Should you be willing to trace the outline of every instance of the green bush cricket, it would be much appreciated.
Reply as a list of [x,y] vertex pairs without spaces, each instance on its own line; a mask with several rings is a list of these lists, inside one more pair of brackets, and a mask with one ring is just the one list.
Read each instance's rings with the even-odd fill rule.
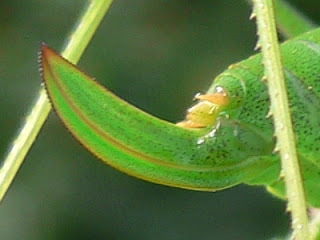
[[[200,101],[188,110],[187,119],[176,125],[156,118],[139,110],[118,98],[49,48],[43,44],[41,55],[42,72],[48,93],[56,111],[70,132],[91,152],[105,162],[133,176],[157,183],[184,188],[208,191],[214,191],[242,183],[257,185],[266,185],[274,194],[284,196],[282,180],[278,178],[280,169],[278,157],[273,152],[273,129],[271,121],[267,118],[269,103],[265,85],[260,80],[264,74],[259,54],[232,66],[216,78],[207,93],[196,97]],[[320,123],[317,114],[320,110],[318,97],[320,86],[317,81],[320,77],[320,28],[302,35],[283,44],[282,48],[294,124],[297,137],[308,202],[313,206],[320,206],[320,184],[318,180],[320,173],[318,157],[320,153],[319,143],[320,139],[316,130]]]

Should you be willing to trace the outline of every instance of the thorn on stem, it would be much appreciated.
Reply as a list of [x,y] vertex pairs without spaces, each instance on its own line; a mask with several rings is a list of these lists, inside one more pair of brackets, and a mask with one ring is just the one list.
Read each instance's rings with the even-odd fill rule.
[[261,79],[262,82],[265,83],[267,82],[267,76],[264,75]]
[[254,46],[254,51],[257,51],[261,49],[261,45],[259,41],[258,41],[255,47]]
[[249,20],[252,20],[256,18],[256,13],[254,12],[253,11],[249,17]]

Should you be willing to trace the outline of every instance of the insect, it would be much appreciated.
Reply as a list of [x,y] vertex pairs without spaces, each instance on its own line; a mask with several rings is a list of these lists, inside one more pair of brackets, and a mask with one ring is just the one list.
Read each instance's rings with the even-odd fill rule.
[[[273,153],[274,143],[272,121],[267,117],[269,109],[269,100],[265,84],[261,81],[263,70],[259,54],[231,66],[216,78],[206,94],[197,96],[198,102],[189,109],[185,120],[177,124],[170,123],[154,117],[138,109],[114,95],[82,71],[45,45],[43,45],[41,52],[41,69],[46,88],[54,108],[70,132],[92,153],[103,161],[120,170],[138,178],[165,185],[204,191],[215,191],[243,183],[251,185],[264,185],[277,196],[284,197],[284,188],[280,173],[280,165],[278,157]],[[318,157],[320,153],[320,137],[317,131],[320,125],[318,114],[320,110],[320,102],[318,96],[320,92],[320,28],[285,42],[282,46],[282,51],[294,125],[308,203],[316,207],[320,207],[320,163]]]

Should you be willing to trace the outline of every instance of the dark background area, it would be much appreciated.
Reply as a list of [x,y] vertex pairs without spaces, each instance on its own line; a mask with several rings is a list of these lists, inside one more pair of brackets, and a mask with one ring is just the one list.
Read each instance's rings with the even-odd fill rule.
[[[263,187],[240,186],[214,193],[190,191],[162,186],[142,181],[119,172],[97,160],[79,145],[64,128],[55,114],[51,114],[0,207],[0,239],[124,239],[128,240],[141,239],[175,239],[179,240],[200,239],[234,240],[269,239],[276,236],[283,236],[288,232],[289,221],[284,202],[268,194]],[[178,0],[115,0],[103,22],[78,65],[118,95],[146,111],[164,119],[175,122],[181,120],[195,93],[205,91],[210,85],[213,78],[230,64],[250,56],[256,41],[255,24],[249,20],[250,8],[245,1],[233,0],[184,1]],[[37,96],[40,84],[37,62],[37,53],[41,41],[60,51],[87,1],[81,0],[56,0],[52,1],[34,0],[0,1],[0,157],[3,158]],[[320,1],[297,1],[292,2],[315,21],[319,23]]]

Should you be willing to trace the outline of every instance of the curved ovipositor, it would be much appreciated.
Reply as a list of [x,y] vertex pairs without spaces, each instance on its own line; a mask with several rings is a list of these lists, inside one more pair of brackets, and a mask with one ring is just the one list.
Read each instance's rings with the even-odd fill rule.
[[73,65],[64,59],[48,47],[43,44],[41,55],[42,73],[48,94],[56,111],[68,129],[88,150],[108,164],[122,171],[134,176],[157,183],[191,189],[204,190],[218,190],[255,178],[258,166],[265,168],[271,165],[267,160],[257,164],[256,158],[270,153],[273,146],[262,137],[259,132],[254,131],[238,122],[230,119],[222,118],[207,128],[197,129],[184,128],[168,122],[163,121],[143,112],[114,95]]
[[[261,56],[257,55],[232,66],[216,78],[212,86],[205,95],[197,96],[198,102],[188,110],[186,119],[176,125],[151,116],[117,97],[87,75],[43,44],[41,54],[42,74],[48,94],[56,111],[70,132],[91,152],[103,161],[116,168],[133,176],[153,182],[171,186],[198,190],[213,191],[225,188],[241,183],[267,185],[273,193],[284,196],[283,181],[279,178],[280,166],[278,157],[273,154],[274,143],[272,121],[266,117],[269,111],[269,101],[265,84],[261,82],[263,71],[261,64]],[[285,43],[282,47],[294,124],[305,182],[309,204],[320,206],[319,156],[320,138],[318,132],[320,125],[320,103],[319,99],[320,87],[316,79],[320,80],[320,29]]]

